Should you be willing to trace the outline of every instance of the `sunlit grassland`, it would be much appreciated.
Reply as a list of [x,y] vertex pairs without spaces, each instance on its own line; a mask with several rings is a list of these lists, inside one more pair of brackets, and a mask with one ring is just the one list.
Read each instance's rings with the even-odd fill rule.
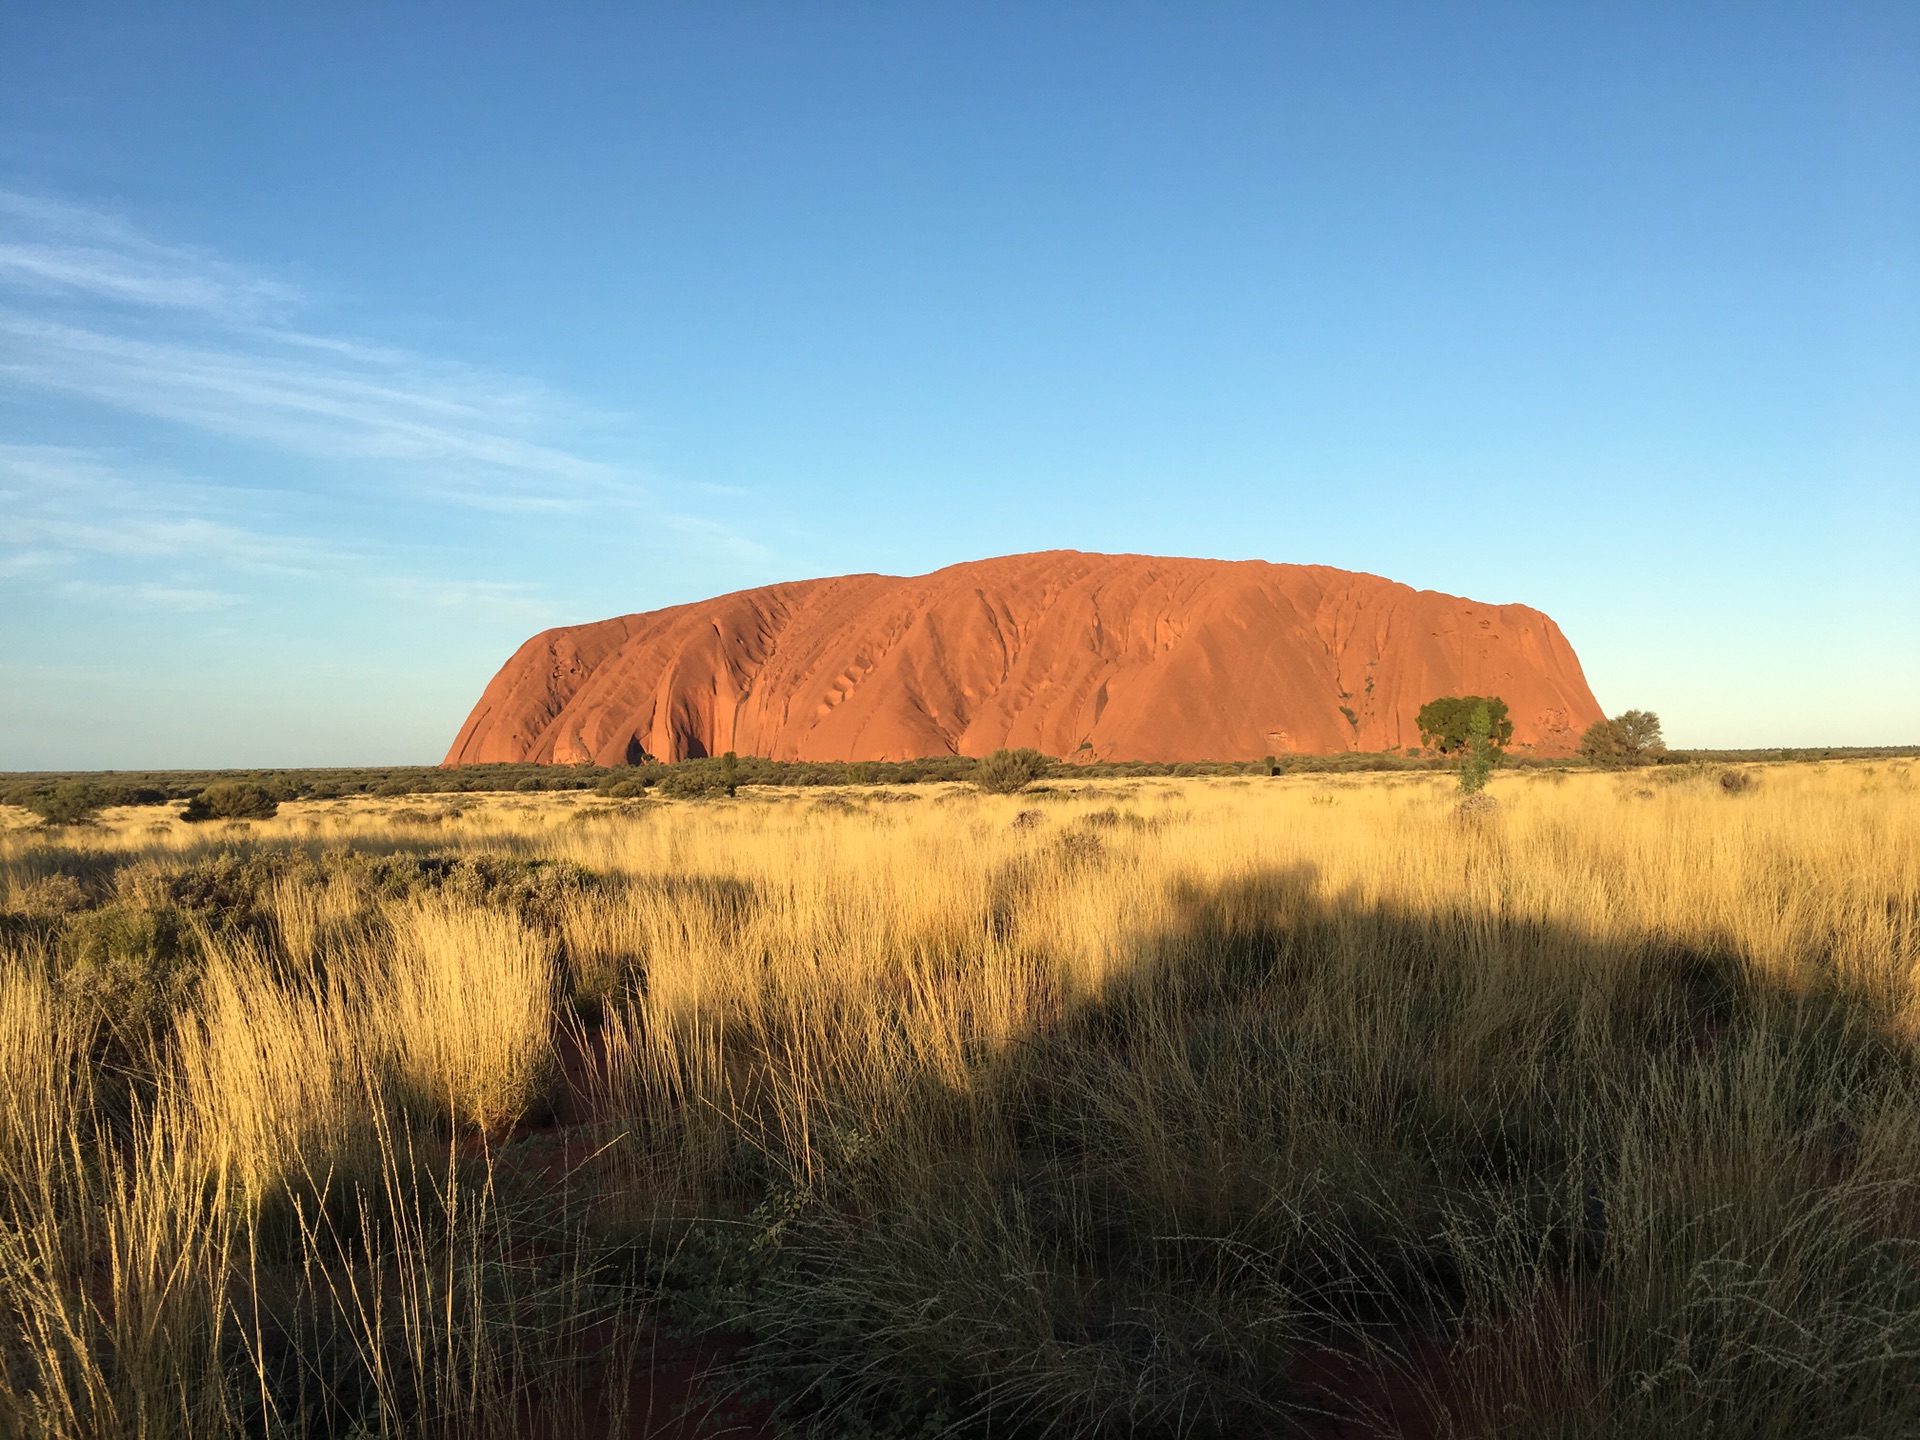
[[0,833],[0,1433],[38,1435],[477,1435],[606,1433],[644,1400],[658,1337],[744,1336],[721,1380],[768,1395],[796,1434],[1198,1434],[1395,1433],[1489,1436],[1900,1435],[1920,1426],[1920,767],[1904,762],[1503,775],[1477,813],[1438,775],[1085,782],[995,799],[958,787],[743,792],[737,801],[609,802],[575,795],[293,803],[251,826],[189,826],[149,809],[110,812],[98,826]]

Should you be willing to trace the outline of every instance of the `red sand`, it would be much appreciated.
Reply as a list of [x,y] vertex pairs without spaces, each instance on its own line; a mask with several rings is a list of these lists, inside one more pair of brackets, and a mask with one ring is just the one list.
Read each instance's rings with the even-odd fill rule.
[[1567,755],[1586,726],[1603,717],[1571,648],[1550,617],[1523,605],[1489,605],[1334,568],[1053,551],[966,563],[915,578],[861,575],[774,585],[688,605],[547,631],[526,642],[492,679],[443,763],[673,760],[728,751],[799,761],[899,760],[1027,745],[1060,758],[1173,762],[1417,746],[1416,712],[1427,699],[1466,692],[1504,697],[1518,750]]

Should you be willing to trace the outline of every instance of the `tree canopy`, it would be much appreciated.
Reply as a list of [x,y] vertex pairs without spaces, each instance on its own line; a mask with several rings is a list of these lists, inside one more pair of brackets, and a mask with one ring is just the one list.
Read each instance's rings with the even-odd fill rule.
[[1514,729],[1505,701],[1498,697],[1468,696],[1434,698],[1422,706],[1415,719],[1424,746],[1446,756],[1462,753],[1469,749],[1476,707],[1484,704],[1487,710],[1488,724],[1487,740],[1496,750],[1510,742]]
[[1582,736],[1580,755],[1589,762],[1602,768],[1620,768],[1641,763],[1665,752],[1661,723],[1655,712],[1630,709],[1615,717],[1594,722]]

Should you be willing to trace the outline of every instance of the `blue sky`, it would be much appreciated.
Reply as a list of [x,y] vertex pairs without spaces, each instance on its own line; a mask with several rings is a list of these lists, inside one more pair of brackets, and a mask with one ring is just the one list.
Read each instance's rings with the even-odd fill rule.
[[494,668],[532,631],[784,579],[865,570],[914,573],[973,557],[1053,547],[1326,563],[1553,614],[1575,644],[1603,707],[1658,709],[1677,744],[1920,743],[1920,9],[1909,5],[1308,6],[922,5],[131,7],[41,5],[0,12],[0,769],[436,761]]

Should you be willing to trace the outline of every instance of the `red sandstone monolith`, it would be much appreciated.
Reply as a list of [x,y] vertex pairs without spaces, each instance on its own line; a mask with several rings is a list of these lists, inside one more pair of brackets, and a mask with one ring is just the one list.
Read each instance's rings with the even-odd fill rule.
[[1510,707],[1516,751],[1563,756],[1601,713],[1568,642],[1550,617],[1523,605],[1490,605],[1328,567],[1050,551],[960,564],[920,577],[860,575],[773,585],[687,605],[546,631],[524,643],[484,690],[444,763],[672,760],[727,751],[799,761],[896,760],[1028,746],[1062,758],[1178,762],[1417,746],[1416,711],[1430,698],[1456,694],[1500,695]]

